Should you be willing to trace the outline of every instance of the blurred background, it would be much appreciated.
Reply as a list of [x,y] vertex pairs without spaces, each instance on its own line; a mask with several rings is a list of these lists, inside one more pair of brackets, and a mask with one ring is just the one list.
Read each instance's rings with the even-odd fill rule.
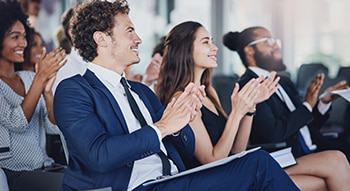
[[[201,23],[211,34],[218,48],[217,57],[218,66],[213,72],[213,85],[217,92],[226,114],[230,112],[231,106],[230,96],[235,82],[245,70],[236,52],[229,51],[222,43],[222,36],[230,31],[241,31],[247,27],[260,26],[267,28],[274,36],[282,41],[282,55],[287,68],[285,75],[289,75],[296,85],[302,98],[310,81],[319,73],[325,73],[326,77],[320,94],[328,87],[335,84],[341,80],[347,80],[349,85],[350,79],[350,0],[128,0],[131,10],[129,15],[136,29],[143,42],[139,47],[140,63],[132,67],[132,72],[142,74],[151,60],[153,49],[161,37],[166,35],[173,26],[185,21],[196,21]],[[39,14],[35,14],[37,31],[41,33],[46,43],[48,50],[52,50],[58,46],[56,35],[58,34],[62,13],[73,6],[78,2],[83,2],[83,0],[28,0],[40,4]],[[342,99],[336,99],[332,105],[334,111],[321,131],[324,135],[335,138],[342,137],[350,144],[350,103]]]
[[[131,9],[130,16],[136,27],[136,31],[143,41],[140,47],[140,54],[141,62],[133,67],[133,73],[143,73],[151,58],[152,50],[160,37],[167,34],[171,28],[181,22],[191,20],[200,22],[207,28],[212,35],[215,43],[219,48],[218,55],[218,68],[214,70],[214,74],[222,74],[227,75],[236,74],[241,75],[244,70],[239,58],[235,52],[230,51],[222,45],[222,35],[229,31],[240,31],[247,27],[254,26],[263,26],[272,32],[275,37],[281,39],[283,57],[292,80],[296,81],[298,68],[303,64],[310,63],[321,63],[329,69],[328,73],[330,77],[337,75],[339,66],[350,66],[350,14],[349,10],[350,0],[189,0],[128,0]],[[54,35],[60,23],[61,14],[75,4],[78,0],[41,0],[41,8],[38,18],[39,25],[38,30],[43,36],[50,50],[58,46],[54,39]]]

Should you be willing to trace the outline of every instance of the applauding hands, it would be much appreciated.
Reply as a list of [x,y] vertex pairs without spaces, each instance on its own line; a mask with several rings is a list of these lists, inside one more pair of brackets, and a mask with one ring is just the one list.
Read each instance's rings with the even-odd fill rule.
[[257,104],[266,100],[279,88],[278,82],[280,79],[279,77],[275,78],[276,76],[276,72],[271,72],[271,73],[264,81],[264,79],[263,75],[255,79],[251,79],[239,92],[239,87],[238,83],[236,84],[232,94],[231,96],[232,110],[239,111],[242,116],[248,112],[254,112],[256,104]]
[[163,138],[164,137],[171,134],[176,133],[181,130],[184,126],[193,120],[202,106],[202,102],[205,96],[204,86],[200,86],[197,90],[193,83],[189,83],[182,94],[177,98],[173,98],[166,108],[161,119],[157,123],[153,124],[158,127],[161,132]]

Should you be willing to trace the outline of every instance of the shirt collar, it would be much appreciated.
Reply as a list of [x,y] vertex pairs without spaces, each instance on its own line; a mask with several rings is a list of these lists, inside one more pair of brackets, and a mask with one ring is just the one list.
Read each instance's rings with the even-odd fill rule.
[[76,56],[80,56],[79,52],[78,51],[75,47],[72,47],[71,50],[70,54]]
[[98,65],[91,62],[90,61],[87,67],[90,70],[102,81],[109,84],[110,85],[114,88],[118,87],[117,86],[120,82],[121,77],[126,75],[124,74],[124,72],[122,76],[117,73],[113,71]]
[[270,75],[270,72],[261,68],[257,67],[255,67],[249,66],[248,68],[253,71],[253,72],[259,76],[264,75],[262,76],[266,77]]

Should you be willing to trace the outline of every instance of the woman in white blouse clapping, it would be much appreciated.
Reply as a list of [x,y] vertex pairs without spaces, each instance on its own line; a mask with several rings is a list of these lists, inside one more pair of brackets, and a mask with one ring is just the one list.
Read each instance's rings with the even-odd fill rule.
[[[53,95],[51,89],[56,73],[63,65],[58,64],[65,59],[65,52],[59,48],[46,55],[45,48],[36,67],[36,73],[27,71],[15,72],[14,64],[24,62],[23,53],[28,44],[28,38],[31,36],[27,21],[28,16],[24,14],[20,4],[16,1],[9,0],[0,2],[0,90],[0,146],[4,152],[0,153],[0,156],[9,156],[9,158],[0,161],[0,167],[3,168],[8,180],[10,190],[24,189],[25,190],[59,190],[63,177],[63,173],[51,173],[43,172],[41,169],[54,163],[52,159],[47,156],[45,148],[45,127],[56,128],[53,113]],[[55,131],[55,129],[49,131]]]

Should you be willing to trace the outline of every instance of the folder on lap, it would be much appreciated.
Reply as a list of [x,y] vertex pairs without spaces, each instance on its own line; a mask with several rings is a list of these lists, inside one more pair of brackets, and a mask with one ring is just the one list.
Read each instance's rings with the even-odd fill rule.
[[181,172],[173,175],[167,176],[163,176],[158,178],[158,179],[147,182],[142,185],[145,186],[146,186],[162,182],[176,178],[193,173],[201,171],[218,166],[225,164],[231,161],[244,156],[249,153],[253,152],[261,148],[259,147],[255,147],[257,148],[254,148],[244,151],[241,152],[219,160],[203,165],[184,171]]

